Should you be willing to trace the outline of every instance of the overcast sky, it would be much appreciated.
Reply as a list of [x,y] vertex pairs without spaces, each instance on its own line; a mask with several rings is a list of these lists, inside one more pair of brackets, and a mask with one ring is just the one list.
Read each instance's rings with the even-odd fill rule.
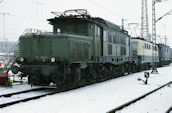
[[[46,19],[54,17],[56,15],[51,14],[51,10],[52,11],[62,12],[69,9],[87,9],[93,17],[100,17],[110,21],[118,25],[121,25],[121,20],[122,18],[126,19],[125,23],[125,27],[128,28],[127,25],[129,23],[141,23],[141,0],[3,0],[3,1],[0,5],[0,13],[8,13],[10,14],[5,16],[5,35],[8,40],[18,40],[19,36],[23,33],[26,28],[32,28],[50,31],[52,31],[52,27],[50,26],[46,20]],[[170,15],[165,17],[157,23],[157,34],[163,36],[167,35],[168,41],[168,45],[172,46],[172,15],[170,16]],[[172,7],[172,0],[167,0],[169,1],[158,3],[156,5],[156,16],[157,18],[168,12]],[[148,4],[149,4],[148,8],[149,12],[149,21],[150,33],[152,32],[151,30],[152,26],[151,23],[152,15],[151,17],[152,10],[151,12],[152,8],[151,6],[152,0],[148,0]],[[4,16],[0,15],[0,40],[3,40],[3,17]],[[133,33],[133,29],[132,31],[132,35],[136,35],[136,33]],[[137,35],[139,35],[139,32],[137,32]]]

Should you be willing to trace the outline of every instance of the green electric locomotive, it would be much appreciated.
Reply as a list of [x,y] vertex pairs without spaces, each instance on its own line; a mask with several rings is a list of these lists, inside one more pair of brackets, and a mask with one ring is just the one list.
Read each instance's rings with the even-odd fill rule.
[[29,82],[34,85],[48,85],[52,82],[58,86],[62,86],[83,85],[101,81],[109,79],[120,76],[127,72],[131,72],[131,67],[134,68],[134,64],[130,56],[130,37],[126,31],[118,26],[112,23],[100,18],[91,17],[86,10],[82,9],[75,10],[68,10],[62,13],[52,12],[57,16],[54,18],[48,19],[49,23],[53,26],[53,32],[44,32],[37,30],[29,30],[19,38],[19,56],[17,60],[19,66],[12,69],[13,73],[21,72],[23,76],[28,76]]

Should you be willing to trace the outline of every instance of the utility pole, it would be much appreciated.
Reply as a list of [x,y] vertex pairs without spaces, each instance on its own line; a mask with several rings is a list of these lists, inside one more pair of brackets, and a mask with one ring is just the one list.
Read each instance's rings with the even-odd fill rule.
[[157,62],[158,58],[157,60],[157,54],[158,48],[156,48],[156,23],[160,20],[167,15],[171,15],[172,14],[172,10],[169,11],[164,15],[156,20],[155,9],[155,4],[159,2],[163,2],[165,0],[152,0],[152,40],[153,44],[152,51],[152,72],[150,73],[155,74],[157,74],[158,73],[157,68]]
[[152,72],[150,72],[154,74],[158,73],[157,69],[157,65],[156,61],[157,59],[156,58],[157,54],[156,54],[158,49],[156,47],[156,19],[155,15],[156,17],[155,12],[155,6],[156,0],[152,0],[152,40],[153,44],[152,51]]
[[7,43],[7,39],[5,35],[5,16],[10,14],[8,13],[0,13],[1,16],[2,14],[3,18],[3,33],[4,47],[4,58],[6,61],[6,51]]
[[141,38],[146,39],[144,40],[150,41],[149,32],[148,16],[148,9],[147,0],[142,0],[141,7],[142,5],[141,12]]

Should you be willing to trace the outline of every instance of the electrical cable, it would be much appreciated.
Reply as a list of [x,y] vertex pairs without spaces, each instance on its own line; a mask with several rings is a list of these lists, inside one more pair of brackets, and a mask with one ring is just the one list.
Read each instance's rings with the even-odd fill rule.
[[91,0],[89,0],[90,2],[101,9],[103,9],[114,16],[119,18],[122,19],[124,18],[116,14],[110,10],[98,4]]
[[9,15],[12,16],[22,18],[28,19],[36,21],[48,22],[46,20],[42,20],[30,17],[23,16],[11,14]]

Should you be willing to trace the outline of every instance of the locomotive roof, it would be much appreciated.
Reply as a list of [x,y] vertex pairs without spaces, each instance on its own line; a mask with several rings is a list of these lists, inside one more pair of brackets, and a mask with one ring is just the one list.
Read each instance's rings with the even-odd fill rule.
[[[154,44],[152,43],[154,42],[150,42],[143,38],[137,37],[131,37],[131,39],[135,39],[142,40],[146,42]],[[170,46],[163,44],[158,43],[158,44],[155,45],[162,46],[170,47]]]
[[137,37],[131,37],[131,39],[135,39],[144,41],[149,43],[153,43],[151,40],[151,42],[143,38]]
[[100,24],[112,29],[119,31],[121,31],[121,28],[119,26],[112,23],[108,21],[101,18],[78,18],[69,16],[67,17],[57,17],[50,19],[47,20],[53,23],[58,22],[60,20],[65,20],[69,19],[72,20],[70,19],[80,20],[84,20],[88,21],[93,22],[100,25]]
[[[76,20],[74,19],[79,20],[83,20],[98,24],[99,25],[103,27],[106,26],[108,28],[110,28],[114,30],[122,32],[127,33],[127,31],[121,29],[119,26],[108,21],[98,17],[91,17],[86,10],[82,9],[78,9],[74,10],[68,10],[62,13],[56,12],[51,12],[57,16],[57,17],[49,19],[47,20],[50,21],[50,24],[54,24],[59,21],[61,20],[65,20],[69,19],[72,20],[70,19]],[[78,13],[74,15],[70,14],[67,15],[68,11],[71,12],[71,11],[76,13]],[[80,12],[81,11],[83,12]]]
[[159,44],[161,43],[157,44],[159,46],[170,47],[170,46],[163,44]]
[[95,18],[95,21],[98,22],[102,23],[109,28],[119,31],[123,30],[117,25],[111,22],[104,19],[97,17],[99,18]]

